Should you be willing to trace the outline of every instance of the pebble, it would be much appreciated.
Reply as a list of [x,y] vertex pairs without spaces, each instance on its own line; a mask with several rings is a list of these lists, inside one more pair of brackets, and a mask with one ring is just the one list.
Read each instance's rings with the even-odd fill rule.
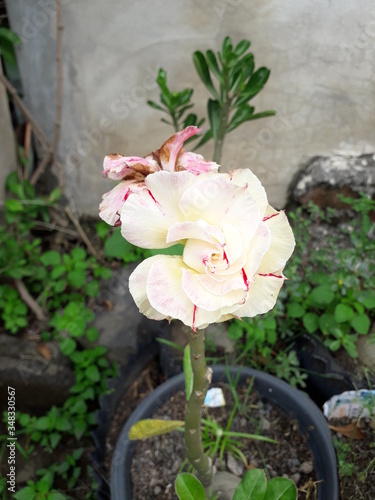
[[292,474],[290,477],[291,480],[296,484],[298,484],[301,478],[301,473],[300,475],[297,471],[297,473]]
[[160,486],[156,486],[154,489],[154,495],[158,495],[162,492],[162,488]]
[[264,417],[263,416],[261,423],[261,429],[264,431],[266,431],[270,429],[271,425],[270,421]]
[[239,477],[241,477],[243,474],[244,469],[244,465],[242,461],[236,459],[236,458],[229,454],[227,457],[227,467],[230,472]]
[[313,470],[314,467],[312,462],[310,461],[305,461],[307,462],[303,462],[300,467],[300,472],[301,472],[305,474],[310,474]]

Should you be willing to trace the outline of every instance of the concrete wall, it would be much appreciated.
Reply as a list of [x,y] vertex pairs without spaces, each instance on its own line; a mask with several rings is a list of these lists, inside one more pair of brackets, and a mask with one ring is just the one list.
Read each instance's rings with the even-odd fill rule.
[[[12,124],[8,104],[8,98],[4,87],[0,83],[0,203],[2,204],[5,200],[5,191],[4,186],[7,175],[12,171],[16,169],[16,145],[14,137]],[[0,63],[0,72],[2,72],[2,68]]]
[[[278,207],[283,205],[290,180],[300,164],[310,156],[341,150],[361,153],[375,150],[374,128],[375,64],[374,55],[375,25],[375,8],[371,0],[343,0],[334,2],[327,0],[218,0],[203,2],[199,0],[146,0],[140,1],[120,0],[62,0],[63,17],[64,81],[63,115],[59,157],[64,166],[68,191],[80,211],[95,213],[102,194],[111,184],[101,178],[102,159],[108,151],[143,156],[160,145],[173,131],[159,122],[160,116],[146,105],[146,99],[157,99],[158,91],[154,80],[159,66],[167,70],[170,85],[178,89],[192,85],[195,89],[196,112],[203,116],[208,94],[196,75],[192,61],[193,50],[219,49],[224,35],[230,35],[236,43],[243,38],[251,39],[257,65],[265,65],[271,69],[271,77],[264,90],[253,101],[257,110],[276,109],[278,116],[244,124],[228,136],[224,149],[223,168],[250,167],[261,179],[267,189],[271,203]],[[6,0],[11,26],[24,40],[19,56],[26,101],[48,135],[53,133],[55,94],[55,0]],[[206,157],[212,156],[212,145],[201,150]]]

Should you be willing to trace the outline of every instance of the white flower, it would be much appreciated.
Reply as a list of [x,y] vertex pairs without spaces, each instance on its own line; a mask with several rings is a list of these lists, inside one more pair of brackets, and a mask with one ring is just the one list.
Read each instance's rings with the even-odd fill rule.
[[174,172],[160,171],[146,177],[144,189],[129,197],[121,212],[121,233],[129,242],[144,248],[165,248],[181,242],[184,246],[183,256],[156,255],[142,262],[130,276],[130,291],[141,312],[151,319],[178,319],[193,329],[206,327],[209,323],[220,322],[235,317],[250,317],[267,312],[274,306],[284,280],[283,269],[295,246],[293,234],[284,211],[275,211],[268,203],[265,191],[257,177],[248,169],[234,171],[229,174],[208,173],[197,176],[187,171]]

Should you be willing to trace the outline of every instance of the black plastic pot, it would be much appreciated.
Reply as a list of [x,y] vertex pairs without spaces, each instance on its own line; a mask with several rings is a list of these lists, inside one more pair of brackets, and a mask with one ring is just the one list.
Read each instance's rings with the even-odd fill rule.
[[[314,459],[317,478],[318,500],[339,500],[339,493],[336,458],[329,428],[322,413],[312,400],[305,394],[273,376],[262,372],[244,367],[236,367],[229,370],[233,378],[239,368],[241,372],[239,383],[243,382],[250,377],[254,377],[254,385],[259,394],[264,398],[274,403],[289,416],[298,420],[301,433],[306,435]],[[172,394],[184,388],[184,375],[180,374],[168,380],[157,388],[146,398],[141,403],[133,413],[123,428],[116,445],[112,459],[111,476],[111,500],[133,500],[130,475],[130,470],[133,451],[136,443],[128,439],[129,430],[133,424],[142,419],[150,418],[156,409],[166,402]],[[215,366],[213,374],[213,382],[227,381],[225,372],[226,368],[222,366]]]

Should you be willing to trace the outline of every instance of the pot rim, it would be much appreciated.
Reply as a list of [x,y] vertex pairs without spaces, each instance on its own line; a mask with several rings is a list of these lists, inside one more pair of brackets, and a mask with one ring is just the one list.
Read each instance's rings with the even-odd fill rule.
[[[227,372],[234,378],[240,369],[239,383],[243,382],[250,377],[254,378],[254,386],[261,396],[275,404],[288,415],[298,420],[300,432],[306,436],[309,447],[313,455],[317,479],[317,500],[338,500],[339,492],[336,457],[330,430],[323,414],[316,404],[303,392],[270,374],[243,366],[228,367],[221,365],[212,366],[213,370],[212,383],[227,382]],[[119,435],[112,458],[110,483],[111,489],[111,499],[116,500],[132,500],[130,470],[133,451],[136,445],[136,441],[130,441],[128,437],[129,429],[139,420],[151,417],[155,410],[167,401],[170,395],[185,388],[184,374],[181,373],[160,385],[142,401],[130,416]]]

